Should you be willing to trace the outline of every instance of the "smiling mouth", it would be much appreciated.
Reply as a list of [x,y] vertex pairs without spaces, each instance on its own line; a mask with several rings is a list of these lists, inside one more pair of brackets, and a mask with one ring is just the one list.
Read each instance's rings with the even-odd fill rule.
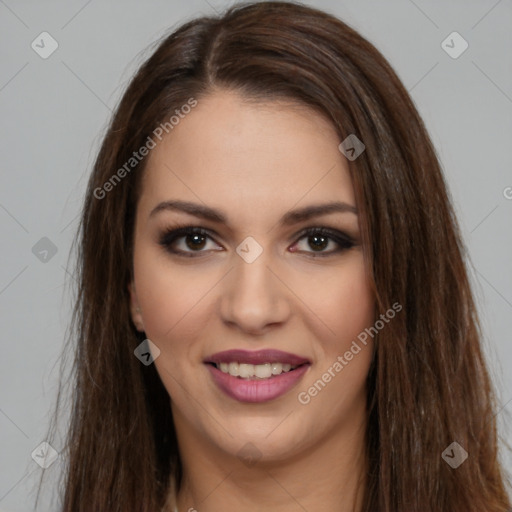
[[215,385],[228,397],[242,403],[264,403],[278,398],[287,393],[304,377],[312,363],[308,358],[295,354],[273,349],[265,349],[254,351],[239,349],[232,349],[216,353],[209,356],[203,361],[208,369]]
[[233,362],[222,362],[218,363],[210,362],[210,364],[222,372],[241,379],[250,380],[257,380],[270,379],[285,373],[288,373],[307,363],[296,365],[292,365],[288,363],[272,362],[261,364],[252,364]]

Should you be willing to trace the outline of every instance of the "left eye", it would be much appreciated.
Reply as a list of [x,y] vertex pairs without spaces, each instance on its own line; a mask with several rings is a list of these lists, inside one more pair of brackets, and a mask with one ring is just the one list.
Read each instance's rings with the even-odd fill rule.
[[[324,228],[311,228],[303,232],[296,245],[298,245],[301,240],[305,239],[305,245],[314,250],[310,251],[305,248],[305,252],[310,253],[314,256],[325,256],[343,251],[349,249],[355,245],[353,241],[349,236],[339,232]],[[333,245],[339,247],[327,251],[325,249]]]

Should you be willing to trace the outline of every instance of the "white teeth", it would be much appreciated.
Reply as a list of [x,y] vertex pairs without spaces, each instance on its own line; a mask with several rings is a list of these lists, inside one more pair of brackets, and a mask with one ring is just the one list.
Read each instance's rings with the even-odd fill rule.
[[255,369],[254,365],[250,364],[239,364],[239,376],[243,378],[247,378],[252,377],[255,375]]
[[227,363],[223,362],[215,365],[224,373],[227,373],[232,376],[247,379],[255,377],[258,379],[267,379],[273,376],[282,374],[298,367],[287,363],[266,363],[259,365],[248,364],[235,362]]
[[283,370],[283,365],[280,363],[273,363],[271,364],[272,370],[272,374],[275,375],[279,375]]
[[267,364],[259,365],[255,366],[255,376],[261,379],[262,378],[269,378],[272,374],[271,364],[269,363],[265,363]]
[[239,364],[236,362],[231,362],[230,364],[229,362],[229,367],[228,371],[225,371],[225,373],[228,373],[233,376],[239,376]]

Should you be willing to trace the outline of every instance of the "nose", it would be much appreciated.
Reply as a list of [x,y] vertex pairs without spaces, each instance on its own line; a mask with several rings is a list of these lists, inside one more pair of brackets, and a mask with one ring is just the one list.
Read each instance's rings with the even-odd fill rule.
[[291,314],[290,302],[286,292],[286,288],[281,280],[276,276],[277,272],[271,268],[271,264],[265,250],[253,263],[247,263],[241,259],[235,263],[235,267],[226,277],[221,299],[221,317],[225,323],[248,334],[257,335],[265,334],[272,326],[285,323]]

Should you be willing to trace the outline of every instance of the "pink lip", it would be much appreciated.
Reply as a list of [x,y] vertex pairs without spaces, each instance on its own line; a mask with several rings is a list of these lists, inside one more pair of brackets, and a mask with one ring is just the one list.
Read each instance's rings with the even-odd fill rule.
[[285,373],[265,379],[244,379],[232,376],[221,371],[211,364],[206,364],[217,386],[227,395],[232,398],[241,402],[259,403],[272,400],[284,394],[292,388],[301,378],[309,368],[310,364],[305,364],[295,369]]
[[[214,354],[205,360],[206,365],[216,385],[228,396],[241,402],[258,403],[269,401],[275,399],[289,391],[302,377],[309,370],[310,362],[306,359],[296,355],[280,351],[268,349],[254,352],[242,350],[230,350]],[[210,363],[222,363],[234,362],[252,364],[262,364],[271,362],[288,363],[294,366],[299,365],[296,369],[265,379],[244,379],[232,376],[223,372]]]
[[216,353],[208,357],[203,361],[206,363],[224,363],[235,362],[249,364],[260,364],[277,362],[283,364],[288,363],[294,366],[311,362],[309,360],[294,354],[272,349],[265,349],[257,351],[237,350],[229,350]]

